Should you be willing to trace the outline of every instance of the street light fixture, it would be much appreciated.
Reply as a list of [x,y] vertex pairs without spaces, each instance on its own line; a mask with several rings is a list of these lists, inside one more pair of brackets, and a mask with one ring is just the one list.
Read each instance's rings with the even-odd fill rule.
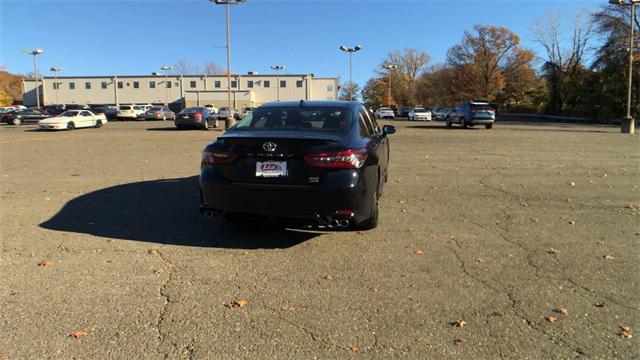
[[338,48],[342,51],[350,53],[349,54],[349,87],[350,85],[349,92],[349,101],[353,100],[352,71],[352,54],[362,49],[364,47],[361,45],[357,45],[352,48],[343,45]]
[[50,71],[54,73],[54,80],[55,100],[56,106],[58,103],[58,93],[59,85],[61,84],[58,83],[57,76],[58,72],[63,70],[63,68],[59,67],[52,67],[51,66]]
[[391,79],[392,71],[398,68],[398,66],[393,64],[385,64],[381,66],[388,71],[388,106],[391,107],[391,98],[392,100],[391,93]]
[[32,50],[27,49],[23,49],[23,52],[28,55],[33,55],[34,59],[34,78],[35,82],[36,98],[36,104],[39,109],[40,105],[40,96],[38,78],[38,70],[37,55],[39,55],[43,53],[43,49],[39,48]]
[[169,107],[168,106],[168,89],[169,85],[168,80],[168,71],[172,70],[173,68],[172,66],[164,65],[166,66],[162,66],[159,68],[165,72],[165,106]]
[[636,6],[640,4],[640,0],[629,0],[625,2],[625,0],[609,0],[610,5],[611,4],[622,6],[630,6],[631,8],[630,28],[629,43],[629,57],[628,80],[627,103],[627,108],[626,117],[621,124],[621,132],[632,134],[635,132],[635,122],[631,114],[632,82],[634,35]]
[[280,101],[280,79],[279,74],[280,70],[283,70],[287,67],[279,65],[278,65],[274,65],[270,68],[276,71],[277,79],[277,101]]
[[231,112],[232,107],[231,94],[231,51],[230,28],[230,5],[235,5],[240,4],[246,2],[246,0],[209,0],[217,5],[226,5],[226,38],[227,60],[227,79],[228,111],[227,119],[225,121],[225,129],[229,129],[232,125],[233,119]]

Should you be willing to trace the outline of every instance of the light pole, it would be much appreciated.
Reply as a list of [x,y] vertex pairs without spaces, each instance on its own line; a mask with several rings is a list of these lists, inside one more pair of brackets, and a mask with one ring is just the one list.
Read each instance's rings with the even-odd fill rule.
[[59,67],[52,67],[51,66],[50,71],[54,73],[54,80],[55,100],[56,106],[58,103],[58,93],[59,85],[60,85],[57,80],[57,76],[58,72],[63,70],[63,68]]
[[43,49],[39,48],[32,50],[27,49],[23,49],[23,52],[28,55],[33,55],[34,59],[34,78],[35,82],[36,98],[36,104],[39,109],[40,105],[40,96],[38,78],[38,70],[37,55],[41,54],[43,53]]
[[277,101],[280,101],[280,81],[279,74],[280,70],[286,69],[285,68],[285,66],[278,65],[275,65],[271,66],[271,69],[275,70],[277,75]]
[[174,68],[171,66],[166,65],[159,68],[165,72],[165,106],[168,107],[168,85],[169,87],[168,78],[168,71],[172,70]]
[[634,36],[636,5],[640,3],[640,0],[628,0],[626,3],[625,0],[609,0],[609,3],[622,6],[630,6],[631,8],[630,26],[629,47],[628,89],[627,94],[627,105],[626,118],[622,121],[621,128],[621,132],[632,134],[635,132],[635,123],[631,114],[632,92],[633,55],[634,41]]
[[227,118],[225,121],[225,129],[229,129],[232,125],[233,120],[233,116],[231,113],[232,106],[231,95],[231,52],[230,29],[230,5],[234,5],[239,4],[246,2],[246,0],[209,0],[217,5],[226,5],[226,37],[227,59],[227,81],[228,112]]
[[362,49],[364,47],[360,45],[357,45],[352,48],[349,48],[343,45],[338,48],[342,51],[350,53],[349,54],[349,87],[350,85],[349,92],[349,100],[352,101],[353,99],[353,92],[352,73],[352,54]]
[[387,70],[388,70],[388,106],[391,107],[391,101],[392,97],[391,94],[391,81],[392,71],[398,68],[398,66],[393,64],[384,64],[382,67]]

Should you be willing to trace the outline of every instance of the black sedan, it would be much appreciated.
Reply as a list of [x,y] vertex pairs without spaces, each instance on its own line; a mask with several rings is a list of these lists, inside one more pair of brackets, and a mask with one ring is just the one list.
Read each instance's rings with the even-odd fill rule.
[[271,103],[257,108],[211,144],[204,149],[201,165],[200,185],[201,193],[201,212],[210,218],[248,217],[255,219],[271,220],[356,229],[372,229],[378,225],[378,201],[388,177],[389,149],[388,135],[396,131],[390,124],[380,128],[372,114],[358,102],[316,101]]
[[1,122],[9,124],[18,125],[25,123],[36,123],[40,120],[50,117],[50,115],[46,113],[41,110],[34,108],[30,108],[28,109],[16,110],[5,113],[3,113],[1,118]]
[[177,129],[179,130],[187,128],[191,128],[207,130],[211,127],[217,127],[217,119],[213,113],[206,107],[190,107],[183,110],[176,114],[174,122]]

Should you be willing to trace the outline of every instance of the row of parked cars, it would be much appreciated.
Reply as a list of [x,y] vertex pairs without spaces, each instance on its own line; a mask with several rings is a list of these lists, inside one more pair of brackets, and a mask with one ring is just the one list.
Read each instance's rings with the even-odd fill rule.
[[431,111],[421,107],[402,107],[398,109],[394,109],[389,107],[381,107],[374,113],[377,118],[384,119],[394,119],[397,117],[407,118],[411,121],[426,120],[426,121],[437,120],[446,121],[446,126],[451,127],[454,123],[458,124],[463,128],[472,127],[475,125],[484,125],[486,129],[491,129],[495,120],[496,111],[489,103],[480,101],[465,102],[454,108],[437,107]]

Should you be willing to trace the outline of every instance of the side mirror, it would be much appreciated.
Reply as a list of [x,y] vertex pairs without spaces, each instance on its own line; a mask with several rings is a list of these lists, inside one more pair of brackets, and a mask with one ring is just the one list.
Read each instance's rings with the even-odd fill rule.
[[383,134],[383,135],[387,135],[394,134],[396,131],[395,127],[391,125],[384,125],[382,130]]

